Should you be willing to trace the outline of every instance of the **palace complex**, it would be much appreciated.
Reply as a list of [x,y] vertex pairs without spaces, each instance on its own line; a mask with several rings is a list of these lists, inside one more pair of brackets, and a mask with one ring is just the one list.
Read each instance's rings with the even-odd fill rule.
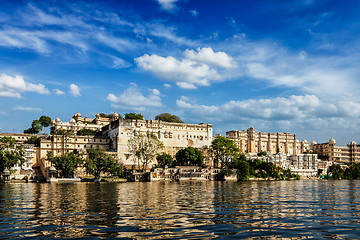
[[211,145],[212,139],[212,125],[204,123],[198,124],[175,123],[171,122],[165,122],[158,120],[145,120],[125,119],[119,118],[119,119],[104,127],[101,133],[105,136],[108,136],[111,142],[111,149],[117,153],[117,158],[126,166],[133,165],[134,163],[132,156],[128,149],[128,140],[136,134],[146,134],[150,133],[155,135],[164,145],[164,151],[174,157],[177,151],[183,148],[192,147],[203,149]]
[[116,120],[119,119],[119,115],[115,112],[111,117],[103,117],[98,113],[96,114],[94,119],[91,119],[86,116],[84,119],[78,111],[72,118],[69,122],[63,122],[58,118],[52,121],[51,128],[51,133],[55,133],[60,129],[70,131],[75,134],[79,130],[86,128],[87,129],[100,131],[103,127],[107,125],[111,122]]
[[274,154],[278,153],[287,154],[301,154],[308,150],[309,146],[308,141],[304,140],[300,143],[295,134],[285,133],[272,133],[256,132],[253,126],[246,130],[235,130],[226,132],[226,138],[233,140],[242,153],[257,153],[262,151],[267,152]]
[[[76,113],[69,122],[63,122],[58,118],[51,123],[51,135],[16,134],[10,133],[1,133],[0,137],[6,136],[15,138],[19,143],[23,144],[27,160],[24,166],[15,166],[14,170],[26,170],[31,171],[33,175],[47,177],[54,170],[50,162],[46,161],[46,157],[49,150],[56,157],[70,152],[85,153],[87,149],[99,147],[105,150],[110,154],[120,163],[129,169],[137,163],[129,150],[128,143],[132,137],[142,134],[153,134],[163,143],[165,152],[174,157],[179,150],[190,146],[200,149],[205,155],[204,164],[213,167],[212,157],[208,150],[213,138],[213,124],[202,123],[196,124],[165,122],[158,120],[147,120],[123,119],[116,113],[109,115],[97,113],[93,119],[87,117],[83,118],[80,113]],[[248,158],[259,158],[290,170],[303,176],[315,176],[320,168],[325,173],[327,169],[333,162],[346,163],[360,162],[360,146],[353,141],[346,146],[336,146],[336,141],[332,138],[326,143],[317,144],[314,140],[311,144],[311,150],[319,154],[319,160],[316,154],[308,154],[309,146],[307,140],[299,141],[293,133],[274,133],[256,132],[253,126],[245,130],[234,130],[226,132],[226,137],[234,142],[241,152],[246,154]],[[196,169],[185,170],[177,168],[181,178],[194,178],[198,175],[210,180],[215,172]],[[41,137],[39,148],[23,143],[33,136]],[[89,129],[97,131],[97,135],[87,136],[75,135],[80,129]],[[268,156],[262,157],[255,156],[260,152],[266,152]],[[148,165],[151,167],[156,164],[156,158]],[[55,135],[60,130],[67,130],[61,135]],[[81,170],[77,173],[81,176],[85,172]],[[169,175],[174,170],[168,169]]]
[[328,142],[324,143],[319,143],[319,144],[314,141],[311,144],[311,150],[318,154],[319,154],[319,156],[332,162],[345,163],[359,163],[360,161],[360,144],[358,144],[354,141],[350,142],[345,146],[337,146],[336,144],[336,140],[332,137]]

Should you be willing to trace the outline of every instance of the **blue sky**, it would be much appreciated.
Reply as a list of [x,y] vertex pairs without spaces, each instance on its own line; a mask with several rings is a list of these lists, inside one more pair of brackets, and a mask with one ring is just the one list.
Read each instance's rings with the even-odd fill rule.
[[188,123],[213,123],[215,134],[235,129],[242,130],[254,125],[256,131],[296,133],[300,140],[324,142],[333,137],[342,145],[352,140],[360,141],[359,55],[360,43],[360,1],[341,1],[313,0],[286,1],[280,0],[238,1],[162,0],[93,1],[1,1],[0,16],[0,132],[21,132],[30,126],[32,120],[44,115],[68,121],[76,111],[91,118],[98,112],[110,113],[115,111],[123,115],[128,112],[140,112],[148,119],[152,119],[159,113],[168,112],[175,114]]

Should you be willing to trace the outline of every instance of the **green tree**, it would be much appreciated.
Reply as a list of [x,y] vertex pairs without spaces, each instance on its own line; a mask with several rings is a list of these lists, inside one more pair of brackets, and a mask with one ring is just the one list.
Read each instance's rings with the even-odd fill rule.
[[73,131],[72,130],[64,129],[58,129],[52,134],[55,135],[72,135],[73,133]]
[[344,172],[340,165],[336,164],[334,164],[330,166],[328,170],[328,175],[332,176],[331,177],[331,178],[336,179],[340,179],[344,178]]
[[133,119],[144,120],[144,118],[142,114],[140,113],[141,114],[133,113],[126,113],[125,115],[125,119]]
[[179,123],[183,123],[183,122],[178,116],[170,114],[171,113],[164,113],[157,115],[155,118],[155,120],[160,120],[166,122],[172,122]]
[[344,177],[347,179],[360,179],[360,164],[358,163],[354,163],[352,164],[345,170]]
[[148,133],[150,134],[138,134],[129,139],[128,143],[128,147],[129,151],[133,155],[134,163],[138,165],[139,169],[143,172],[147,169],[148,165],[155,157],[164,147],[162,142],[153,134]]
[[48,116],[44,116],[44,115],[40,117],[39,120],[40,125],[42,126],[44,130],[44,134],[46,134],[46,127],[49,127],[51,123],[51,118]]
[[47,155],[47,160],[51,162],[57,170],[61,177],[74,177],[75,175],[75,171],[83,162],[83,161],[80,155],[78,154],[73,153],[73,152],[65,154],[61,156],[58,156],[54,157],[52,152],[50,150]]
[[234,143],[234,141],[221,136],[213,140],[210,146],[210,150],[213,154],[214,156],[214,162],[220,162],[221,164],[221,168],[225,168],[229,166],[229,163],[234,160],[233,159],[237,157],[237,155],[239,152],[239,150]]
[[22,165],[26,161],[25,157],[25,153],[23,149],[22,150],[22,145],[16,144],[16,140],[14,138],[8,137],[0,137],[0,173],[3,173],[6,168],[10,171],[12,171],[11,169],[17,164]]
[[40,147],[41,138],[36,136],[32,136],[32,137],[25,141],[24,143],[31,144],[32,144],[36,147]]
[[248,181],[250,176],[250,165],[247,161],[239,160],[236,165],[237,173],[237,177],[238,181]]
[[96,135],[99,131],[100,130],[95,130],[84,128],[79,130],[78,130],[76,134],[82,136],[87,136],[91,135],[92,136]]
[[33,120],[32,122],[32,126],[29,128],[25,130],[24,129],[24,133],[37,134],[42,130],[42,128],[41,124],[39,120]]
[[108,173],[114,175],[119,174],[121,167],[117,161],[110,155],[105,152],[106,151],[98,147],[96,148],[87,149],[87,156],[85,160],[84,165],[85,168],[87,173],[94,176],[96,178],[94,179],[99,179],[101,175],[102,174],[104,174]]
[[164,168],[165,166],[169,166],[170,168],[171,164],[172,166],[173,160],[172,156],[166,153],[163,153],[161,154],[156,157],[158,164],[161,168]]
[[267,152],[265,151],[261,151],[257,153],[257,156],[267,156]]
[[203,164],[204,157],[202,153],[199,149],[192,147],[188,147],[178,151],[176,154],[176,160],[175,164],[181,166],[202,166]]
[[[111,114],[100,113],[100,116],[103,118],[111,118],[115,115],[113,113]],[[118,116],[121,118],[121,115]]]

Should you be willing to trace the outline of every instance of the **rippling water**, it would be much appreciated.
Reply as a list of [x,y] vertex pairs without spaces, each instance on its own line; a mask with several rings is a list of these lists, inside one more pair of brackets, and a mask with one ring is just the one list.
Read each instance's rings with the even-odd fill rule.
[[0,184],[0,239],[47,239],[58,238],[117,239],[208,239],[216,238],[225,239],[301,239],[305,238],[322,239],[360,239],[360,181],[287,181],[265,182],[189,182],[117,183],[21,184]]

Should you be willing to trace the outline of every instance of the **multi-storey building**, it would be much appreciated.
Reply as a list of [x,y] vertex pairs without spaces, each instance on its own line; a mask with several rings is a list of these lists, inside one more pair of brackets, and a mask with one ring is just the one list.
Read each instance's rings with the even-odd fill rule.
[[242,153],[257,153],[263,151],[268,152],[274,154],[278,153],[287,154],[300,154],[304,152],[309,149],[308,142],[305,140],[299,142],[295,134],[285,133],[273,133],[255,132],[254,126],[246,130],[235,130],[226,132],[226,138],[233,140]]
[[120,116],[115,112],[111,118],[103,117],[98,113],[96,114],[94,119],[91,119],[86,116],[84,119],[78,111],[72,118],[69,122],[63,122],[58,118],[54,120],[53,121],[51,125],[51,133],[56,133],[57,130],[61,129],[70,131],[75,134],[79,130],[86,128],[87,129],[94,130],[98,130],[100,131],[103,126],[107,125],[111,122],[115,120],[119,119]]
[[108,151],[110,147],[110,140],[108,137],[98,136],[89,136],[67,135],[51,135],[41,141],[40,146],[36,153],[36,163],[34,167],[36,171],[38,176],[43,177],[48,177],[48,171],[52,165],[50,162],[46,161],[46,157],[48,152],[52,152],[54,156],[61,156],[67,153],[73,152],[80,153],[85,153],[87,149],[99,147]]
[[302,177],[313,177],[318,175],[318,170],[321,169],[323,174],[325,174],[327,169],[330,166],[319,159],[317,154],[271,154],[262,157],[254,156],[248,156],[249,159],[260,159],[264,161],[270,162],[284,169],[290,169],[292,173],[298,174]]
[[347,163],[356,163],[360,162],[360,144],[358,144],[354,141],[350,142],[345,146],[336,146],[336,140],[332,137],[328,142],[324,143],[319,143],[319,144],[314,141],[311,144],[311,150],[312,150],[317,153],[323,158],[327,160],[332,162]]
[[128,149],[128,141],[136,134],[142,134],[153,133],[164,145],[164,151],[173,156],[175,155],[178,150],[191,146],[201,149],[205,149],[204,146],[210,146],[212,139],[212,125],[204,123],[198,124],[175,123],[156,120],[145,120],[123,119],[119,119],[112,122],[103,128],[102,133],[110,138],[111,142],[111,148],[117,152],[117,158],[126,166],[130,166],[134,164],[132,155]]

